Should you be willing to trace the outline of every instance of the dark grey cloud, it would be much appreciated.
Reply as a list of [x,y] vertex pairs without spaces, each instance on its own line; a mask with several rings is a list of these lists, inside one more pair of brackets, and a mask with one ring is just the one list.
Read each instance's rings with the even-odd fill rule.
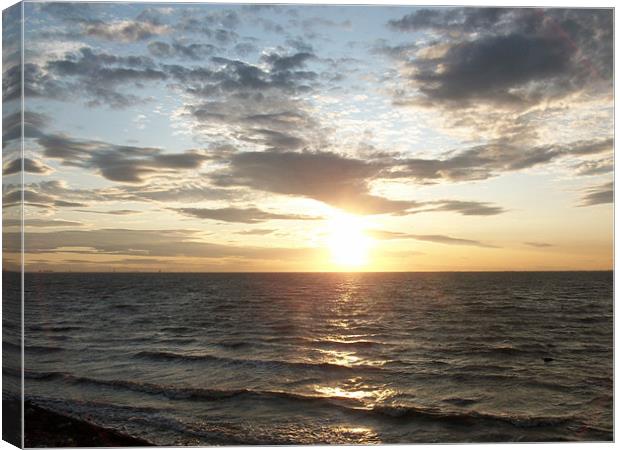
[[587,189],[585,194],[582,196],[580,206],[592,206],[602,204],[606,204],[613,203],[614,195],[614,186],[613,182],[609,182],[598,186],[594,186]]
[[411,239],[415,240],[424,241],[450,245],[460,245],[473,246],[487,248],[498,248],[498,247],[476,240],[459,238],[443,235],[426,235],[397,232],[382,230],[371,230],[368,234],[376,239],[389,240]]
[[306,144],[304,140],[286,133],[281,132],[268,129],[257,129],[255,128],[250,130],[249,136],[240,136],[241,140],[263,145],[269,150],[277,151],[278,150],[295,150],[303,148]]
[[22,118],[22,111],[9,114],[4,114],[2,120],[2,133],[3,147],[7,147],[13,141],[21,140],[23,126],[23,134],[24,138],[33,138],[43,136],[41,131],[49,122],[49,118],[43,114],[30,111],[25,111]]
[[[27,98],[48,98],[59,100],[83,101],[90,106],[99,106],[104,105],[114,108],[123,108],[145,102],[145,99],[135,94],[137,88],[143,87],[147,83],[166,81],[169,75],[158,69],[154,61],[146,56],[119,56],[108,53],[95,51],[85,46],[76,52],[68,52],[61,58],[51,58],[44,64],[30,63],[24,64],[24,93]],[[21,73],[17,71],[15,76],[21,79]],[[7,75],[10,78],[14,77],[12,73]]]
[[179,88],[193,98],[193,102],[185,106],[185,114],[197,139],[225,142],[244,149],[262,148],[268,151],[289,152],[293,151],[324,148],[329,135],[302,96],[311,92],[320,84],[319,75],[306,67],[310,61],[321,64],[312,52],[304,51],[288,53],[279,47],[264,54],[257,66],[243,61],[219,57],[211,58],[211,68],[187,68],[179,66],[170,66],[166,68],[179,83]]
[[[46,175],[52,172],[53,169],[39,161],[24,157],[23,160],[23,170],[26,172],[35,174],[40,175]],[[11,161],[4,165],[3,170],[3,175],[9,175],[22,172],[22,159],[16,159]]]
[[196,33],[207,39],[220,45],[230,45],[236,43],[240,38],[239,34],[233,30],[239,22],[239,17],[234,11],[230,11],[229,14],[221,14],[215,13],[204,16],[200,16],[185,14],[178,23],[174,25],[175,29],[187,33]]
[[300,36],[293,37],[287,38],[286,43],[288,46],[294,49],[299,52],[306,53],[310,53],[314,54],[314,46],[310,43],[306,41]]
[[105,7],[97,4],[51,3],[40,5],[40,11],[64,22],[66,30],[60,36],[71,37],[75,40],[86,37],[125,43],[143,41],[153,37],[168,33],[171,28],[162,22],[163,15],[159,13],[157,8],[148,8],[144,10],[134,19],[116,20],[100,20]]
[[106,143],[101,141],[85,140],[80,140],[60,135],[47,135],[36,140],[43,149],[43,153],[46,157],[59,160],[63,165],[97,170],[100,175],[109,180],[124,183],[141,183],[152,176],[178,173],[185,170],[197,170],[207,158],[203,153],[191,150],[181,153],[170,154],[164,153],[159,148],[124,146]]
[[415,57],[409,52],[392,51],[391,55],[404,66],[404,95],[401,104],[413,103],[427,106],[452,108],[477,107],[481,105],[520,108],[538,104],[551,99],[563,98],[595,86],[599,93],[604,90],[611,92],[613,49],[613,15],[611,9],[449,8],[445,9],[423,9],[389,22],[388,27],[397,32],[431,32],[436,39],[426,40]]
[[196,43],[184,44],[180,42],[174,41],[170,43],[159,41],[155,41],[148,44],[148,50],[151,55],[157,58],[173,58],[186,59],[196,61],[200,61],[205,59],[211,55],[217,50],[216,46],[209,44],[198,44]]
[[[22,71],[21,61],[18,54],[12,61],[5,60],[2,75],[2,94],[3,102],[7,103],[21,99],[22,87],[22,73],[26,73],[26,68]],[[5,64],[9,62],[12,64]]]
[[407,14],[401,18],[396,20],[390,20],[387,25],[394,30],[409,32],[414,32],[431,30],[444,33],[453,32],[463,32],[488,31],[506,21],[507,16],[514,15],[515,10],[507,8],[491,8],[463,8],[421,9],[413,13]]
[[126,20],[109,22],[107,21],[92,20],[80,24],[82,33],[86,36],[107,40],[128,43],[146,40],[152,37],[168,33],[171,29],[165,25],[144,21]]
[[96,52],[85,46],[75,53],[67,53],[63,59],[51,60],[47,62],[44,68],[32,67],[35,75],[30,83],[31,89],[39,95],[60,98],[72,95],[81,94],[90,98],[89,105],[96,106],[103,104],[118,108],[126,107],[141,101],[138,96],[126,91],[131,87],[142,87],[144,83],[168,80],[168,75],[157,67],[153,60],[144,56],[119,56],[103,52]]
[[[71,88],[65,81],[57,79],[43,68],[34,63],[27,63],[23,65],[23,80],[24,96],[27,98],[49,98],[57,100],[62,100],[68,98],[71,93]],[[21,79],[22,73],[20,67],[14,67],[4,74],[3,83],[17,86],[20,89],[7,89],[6,94],[5,101],[20,98],[21,92]]]
[[[567,74],[574,49],[564,40],[557,37],[538,37],[523,35],[511,35],[507,36],[492,36],[452,46],[442,57],[436,58],[417,59],[413,64],[416,70],[412,77],[418,86],[418,90],[429,102],[448,101],[455,105],[468,105],[468,102],[481,100],[492,103],[537,103],[543,98],[552,95],[554,90],[565,83],[557,84]],[[543,83],[540,89],[534,86],[525,89],[532,82]]]
[[292,55],[282,55],[275,53],[266,54],[262,56],[262,60],[271,66],[272,70],[279,72],[286,71],[303,67],[308,60],[315,58],[314,54],[307,52],[300,52]]
[[[301,149],[309,147],[323,147],[327,132],[322,132],[322,127],[300,102],[282,95],[271,95],[267,98],[261,94],[254,96],[237,98],[233,97],[216,101],[202,101],[194,105],[186,107],[186,115],[197,135],[222,139],[226,137],[229,142],[236,142],[240,146],[250,143],[271,150],[288,151]],[[228,132],[223,134],[222,128]]]
[[237,44],[234,47],[234,51],[238,54],[242,56],[247,56],[253,53],[259,52],[259,48],[257,46],[250,42],[242,42]]
[[172,73],[181,81],[195,83],[187,88],[188,92],[208,94],[219,93],[225,93],[272,89],[280,90],[290,93],[306,92],[310,90],[309,83],[317,78],[317,73],[303,69],[305,64],[313,55],[304,53],[289,55],[269,54],[266,58],[267,67],[265,68],[242,61],[219,57],[210,58],[216,67],[214,70],[198,72],[194,70],[179,67],[175,68],[170,67]]
[[569,144],[555,145],[544,145],[533,147],[512,144],[504,140],[499,140],[483,145],[476,146],[462,151],[449,154],[444,159],[432,159],[412,158],[396,160],[393,165],[401,167],[392,172],[391,176],[395,177],[412,178],[419,181],[446,180],[457,181],[486,179],[504,172],[515,171],[535,167],[564,157],[593,155],[613,151],[613,138],[607,138],[588,141],[577,141]]
[[228,161],[228,168],[213,175],[214,182],[221,186],[243,186],[262,191],[288,195],[308,197],[348,211],[363,214],[377,214],[402,212],[419,204],[413,201],[398,201],[370,194],[368,183],[379,175],[385,168],[384,164],[355,159],[328,152],[287,152],[265,151],[263,152],[248,152],[233,154]]
[[207,219],[225,222],[240,223],[258,223],[270,220],[318,220],[319,217],[295,214],[288,214],[268,212],[254,207],[247,208],[224,207],[226,208],[174,208],[173,210],[181,214],[192,217],[202,219]]

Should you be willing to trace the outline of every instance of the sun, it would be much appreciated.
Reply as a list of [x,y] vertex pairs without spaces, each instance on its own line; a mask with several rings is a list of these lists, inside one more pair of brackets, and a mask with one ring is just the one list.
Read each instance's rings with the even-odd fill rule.
[[364,232],[365,224],[362,218],[344,213],[335,214],[329,221],[328,230],[327,245],[330,251],[332,261],[335,265],[346,268],[359,267],[368,264],[369,251],[373,242]]

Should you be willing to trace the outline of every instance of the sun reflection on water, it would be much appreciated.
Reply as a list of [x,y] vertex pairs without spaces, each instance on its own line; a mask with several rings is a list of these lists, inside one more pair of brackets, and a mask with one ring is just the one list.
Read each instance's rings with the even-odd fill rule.
[[359,400],[373,397],[373,392],[364,391],[362,390],[352,391],[344,389],[340,387],[318,386],[314,386],[315,392],[316,392],[325,396],[330,397],[346,398]]
[[336,385],[314,385],[313,388],[316,393],[326,397],[332,398],[354,400],[358,401],[362,409],[369,409],[378,403],[383,402],[396,395],[396,391],[384,385],[379,386],[366,383],[361,377],[354,377]]

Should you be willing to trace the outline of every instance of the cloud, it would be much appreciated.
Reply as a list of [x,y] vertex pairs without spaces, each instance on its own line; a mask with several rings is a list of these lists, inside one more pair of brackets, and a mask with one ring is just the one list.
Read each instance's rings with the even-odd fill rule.
[[144,101],[134,94],[122,91],[132,87],[140,87],[144,83],[168,80],[168,74],[157,68],[154,62],[150,58],[143,56],[119,56],[108,53],[95,51],[87,47],[83,47],[77,52],[67,52],[63,59],[55,59],[48,61],[44,67],[40,67],[33,64],[31,68],[32,75],[25,82],[31,91],[37,95],[54,98],[65,98],[79,94],[86,96],[91,99],[88,104],[92,106],[107,105],[114,108],[122,108]]
[[218,95],[207,101],[201,98],[194,104],[187,105],[183,115],[184,123],[189,123],[195,136],[213,140],[217,140],[243,148],[251,145],[254,150],[258,146],[273,150],[288,151],[299,149],[321,147],[326,145],[326,132],[300,101],[281,92],[254,93],[248,92],[241,95],[232,94]]
[[410,239],[437,243],[451,245],[460,245],[473,246],[487,248],[498,248],[496,246],[484,243],[480,241],[453,237],[442,235],[424,235],[407,233],[381,230],[372,230],[368,232],[373,238],[383,240],[391,240]]
[[175,41],[168,43],[160,41],[155,41],[148,44],[148,50],[153,57],[160,58],[173,58],[186,59],[196,61],[200,61],[213,54],[218,49],[214,45],[208,44],[199,44],[195,43],[185,45],[179,42]]
[[[23,189],[23,201],[25,205],[48,209],[52,209],[56,207],[82,207],[87,205],[79,202],[73,202],[60,199],[52,195],[27,189]],[[7,187],[7,192],[3,194],[3,207],[8,207],[17,206],[22,204],[22,192],[18,186],[11,185]]]
[[397,60],[403,60],[405,61],[413,57],[420,48],[416,43],[399,44],[393,45],[383,38],[374,43],[370,50],[373,54],[385,55]]
[[[539,102],[540,98],[552,94],[556,85],[553,81],[565,76],[574,50],[565,40],[555,37],[538,37],[521,35],[487,37],[453,46],[440,58],[417,59],[415,63],[416,71],[412,77],[418,85],[419,92],[430,102],[449,102],[454,106],[466,105],[471,101],[486,101],[494,104]],[[533,82],[543,83],[539,86],[532,85]]]
[[269,149],[290,150],[321,146],[327,138],[310,106],[302,97],[310,94],[320,85],[319,74],[305,66],[311,61],[315,61],[315,56],[309,52],[295,52],[271,51],[262,55],[258,64],[222,57],[212,57],[208,65],[190,68],[178,65],[165,65],[164,69],[175,82],[174,87],[186,96],[187,102],[178,118],[183,121],[184,126],[189,125],[196,139],[215,140],[244,147],[260,145]]
[[[464,41],[466,53],[479,46],[481,50],[489,43],[488,38],[506,37],[505,45],[510,46],[518,42],[510,40],[529,36],[533,38],[556,38],[572,48],[569,54],[565,54],[561,64],[568,64],[571,78],[582,75],[580,64],[587,66],[586,70],[594,69],[595,75],[606,77],[611,76],[612,70],[611,66],[613,49],[613,18],[612,9],[569,9],[555,8],[549,9],[527,8],[444,8],[442,9],[422,9],[387,23],[390,28],[403,32],[431,32],[445,41],[451,42],[451,48],[456,48]],[[532,70],[536,73],[541,61],[534,57],[540,53],[530,53],[533,65],[526,63],[524,68],[519,68],[514,64],[516,70]],[[505,59],[503,54],[493,68],[500,70],[514,63]],[[549,45],[554,46],[560,42],[540,43],[545,47]],[[475,70],[482,74],[486,67],[484,65]],[[513,81],[518,82],[524,74],[520,73]],[[512,53],[517,59],[526,56]],[[475,53],[467,53],[474,58],[480,56]],[[464,64],[469,64],[474,62],[461,59]],[[546,52],[550,48],[544,48],[539,51]],[[518,46],[522,50],[531,48]]]
[[487,31],[502,23],[502,19],[514,14],[515,10],[507,8],[488,8],[457,8],[435,9],[420,9],[413,13],[409,13],[399,19],[390,20],[387,25],[394,30],[409,32],[415,32],[432,30],[445,33],[452,32],[464,32]]
[[[39,207],[44,208],[52,209],[59,206],[65,206],[82,207],[89,206],[89,203],[97,202],[114,201],[104,190],[92,189],[70,189],[64,181],[56,180],[48,180],[32,183],[26,183],[23,187],[25,192],[31,192],[32,198],[37,201]],[[19,199],[22,186],[17,184],[4,184],[4,198],[10,195],[14,199]]]
[[[312,248],[293,248],[238,246],[206,242],[202,240],[196,231],[171,229],[165,230],[98,229],[100,230],[72,230],[48,232],[31,232],[25,246],[28,254],[59,252],[98,255],[108,254],[147,257],[189,257],[214,259],[227,258],[235,258],[257,260],[280,260],[303,259],[316,255],[317,250]],[[19,233],[6,232],[5,240],[6,246],[5,251],[10,252],[19,251]]]
[[51,2],[47,3],[41,3],[38,6],[42,12],[58,19],[69,22],[79,22],[86,21],[102,13],[101,5],[94,3],[72,3]]
[[306,143],[303,139],[282,132],[266,129],[251,129],[251,135],[239,138],[245,141],[263,145],[270,150],[279,150],[277,149],[294,150],[299,149],[304,147]]
[[83,22],[81,26],[83,34],[87,36],[113,41],[128,43],[145,40],[152,37],[168,33],[170,29],[167,25],[163,25],[150,22],[146,22],[130,20],[120,20],[111,22],[97,21]]
[[[314,35],[314,28],[317,27],[340,28],[349,29],[351,28],[351,20],[344,20],[339,22],[323,17],[310,17],[312,18],[305,19],[301,21],[301,25],[309,35]],[[292,22],[296,23],[297,21]]]
[[2,133],[3,147],[7,147],[11,142],[21,140],[23,127],[23,138],[36,138],[42,135],[41,129],[49,124],[49,117],[43,114],[29,111],[25,111],[22,118],[22,111],[10,114],[4,114],[2,120],[3,128]]
[[[141,213],[142,211],[127,209],[111,209],[106,211],[98,209],[107,203],[125,205],[130,202],[141,202],[152,203],[167,208],[173,203],[194,203],[207,200],[231,200],[240,201],[249,200],[248,193],[233,189],[221,189],[211,186],[201,179],[201,175],[197,174],[178,180],[173,177],[167,178],[158,178],[140,185],[130,184],[122,184],[109,187],[90,189],[77,189],[69,187],[65,182],[53,180],[24,184],[25,191],[45,194],[44,203],[37,203],[38,207],[51,210],[60,205],[57,201],[88,206],[88,209],[76,209],[77,212],[96,214],[105,214],[118,216]],[[5,198],[10,193],[13,198],[14,202],[19,200],[20,185],[15,184],[4,184]]]
[[270,234],[276,231],[278,231],[274,229],[252,229],[248,230],[245,230],[236,232],[236,234],[245,235],[256,235],[260,236]]
[[431,212],[436,211],[455,212],[467,216],[488,216],[501,214],[507,211],[503,208],[486,202],[451,200],[440,200],[438,201],[428,202],[427,205],[439,205],[412,211],[413,212]]
[[201,17],[187,14],[183,16],[179,22],[175,25],[175,29],[179,30],[185,33],[195,33],[200,34],[202,38],[206,38],[221,45],[228,45],[236,43],[240,36],[232,29],[236,27],[236,13],[231,11],[231,14],[226,17],[221,16],[216,20],[214,14]]
[[439,9],[423,9],[388,22],[388,27],[401,37],[411,32],[419,33],[414,41],[395,46],[379,43],[375,52],[387,56],[395,65],[396,75],[391,89],[394,106],[417,108],[430,108],[438,112],[446,130],[468,130],[476,138],[503,138],[540,144],[543,137],[560,134],[558,128],[567,133],[575,121],[595,120],[600,123],[602,119],[590,108],[594,102],[611,107],[613,66],[613,15],[611,9],[443,8]]
[[109,180],[124,183],[143,183],[147,178],[155,176],[178,173],[182,171],[198,169],[207,158],[204,154],[192,150],[181,153],[165,153],[158,148],[115,145],[100,141],[76,139],[62,135],[54,135],[50,134],[38,139],[37,143],[44,149],[43,154],[47,157],[60,160],[63,165],[83,168],[94,169],[103,177]]
[[614,182],[610,182],[598,186],[594,186],[587,189],[585,195],[582,196],[580,206],[592,206],[596,205],[603,204],[613,203],[614,195]]
[[108,198],[114,199],[121,202],[136,201],[143,202],[161,202],[167,204],[171,202],[193,203],[208,200],[233,200],[238,201],[245,200],[249,194],[238,189],[224,189],[213,187],[200,177],[196,178],[186,179],[181,183],[175,180],[160,180],[142,185],[124,185],[105,190],[104,195]]
[[238,55],[242,56],[246,56],[255,53],[259,50],[257,46],[249,42],[243,42],[235,45],[234,50]]
[[553,244],[551,244],[543,242],[524,242],[524,245],[537,248],[546,248],[553,247]]
[[393,200],[370,194],[368,182],[377,177],[385,168],[384,164],[345,157],[332,152],[286,152],[264,151],[262,152],[247,152],[232,154],[228,160],[228,168],[212,176],[214,183],[221,186],[245,186],[256,190],[288,195],[311,198],[354,213],[363,214],[377,214],[401,212],[418,205],[415,201]]
[[40,11],[63,21],[66,28],[76,38],[88,37],[117,42],[128,43],[141,41],[170,32],[171,28],[160,21],[163,16],[161,9],[151,8],[145,9],[135,19],[113,20],[101,20],[97,18],[105,14],[103,6],[95,4],[84,5],[72,4],[55,4],[40,6]]
[[74,211],[86,213],[97,214],[114,215],[121,216],[128,215],[139,214],[142,212],[141,211],[125,209],[117,210],[102,211],[78,209]]
[[[79,227],[85,225],[80,222],[64,220],[60,219],[38,219],[26,218],[24,222],[25,226],[40,228],[51,227]],[[3,223],[4,226],[20,226],[21,221],[16,219],[6,219]]]
[[196,94],[232,93],[247,90],[251,91],[272,89],[284,91],[290,93],[306,92],[310,90],[308,84],[317,78],[317,74],[313,71],[299,70],[312,55],[304,53],[289,55],[270,54],[265,57],[266,66],[253,65],[243,61],[230,59],[222,57],[211,57],[213,68],[188,68],[180,66],[166,66],[167,70],[179,81],[185,83],[191,83],[185,88],[188,92]]
[[49,174],[53,172],[52,168],[44,164],[39,161],[25,157],[22,159],[17,159],[10,161],[4,165],[3,170],[3,175],[9,175],[22,172],[22,160],[23,162],[23,170],[26,172],[35,174],[40,175],[45,175]]
[[301,52],[291,55],[281,55],[277,53],[272,53],[264,54],[261,59],[271,66],[271,70],[275,72],[282,72],[300,68],[304,66],[308,60],[315,58],[315,55],[309,52]]
[[614,168],[614,163],[612,157],[608,157],[597,160],[591,160],[583,161],[573,166],[576,174],[579,175],[588,176],[599,175],[613,172]]
[[272,220],[316,220],[320,218],[306,215],[272,213],[256,208],[241,208],[227,207],[225,208],[174,208],[173,210],[187,216],[202,219],[208,219],[226,222],[239,223],[257,223]]
[[613,148],[613,138],[602,138],[589,141],[576,141],[571,143],[559,145],[544,145],[529,147],[522,145],[515,145],[503,140],[497,140],[488,144],[475,146],[465,150],[448,154],[447,158],[439,159],[432,159],[412,158],[395,160],[394,165],[400,167],[392,172],[392,177],[408,177],[420,181],[438,180],[442,179],[451,181],[480,180],[489,178],[504,172],[508,172],[526,169],[549,163],[560,158],[572,156],[584,156],[607,152],[611,152]]

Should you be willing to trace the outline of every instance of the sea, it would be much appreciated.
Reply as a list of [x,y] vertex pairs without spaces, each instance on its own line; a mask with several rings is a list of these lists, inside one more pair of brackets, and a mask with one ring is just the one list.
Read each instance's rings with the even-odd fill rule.
[[[613,437],[613,272],[505,272],[501,273],[240,273],[236,274],[122,273],[26,273],[25,278],[25,399],[51,410],[147,440],[157,445],[360,444],[471,442],[610,441]],[[19,343],[4,343],[5,351],[20,352]],[[21,373],[6,369],[5,375],[19,377]]]

